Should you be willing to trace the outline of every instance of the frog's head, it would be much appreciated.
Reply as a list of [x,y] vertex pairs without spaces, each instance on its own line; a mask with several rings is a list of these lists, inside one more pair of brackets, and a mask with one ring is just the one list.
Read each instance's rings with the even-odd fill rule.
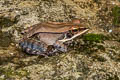
[[81,23],[80,25],[80,20],[74,20],[71,22],[75,25],[71,26],[71,27],[65,34],[63,39],[62,39],[58,41],[64,42],[69,41],[79,36],[80,36],[85,33],[88,32],[89,28],[84,27]]

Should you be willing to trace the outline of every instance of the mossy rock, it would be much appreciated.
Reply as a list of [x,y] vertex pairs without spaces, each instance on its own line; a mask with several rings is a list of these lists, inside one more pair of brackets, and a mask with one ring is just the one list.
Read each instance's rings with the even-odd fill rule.
[[120,7],[116,6],[112,9],[112,14],[114,18],[113,21],[113,25],[118,26],[120,26]]
[[83,39],[86,43],[86,41],[93,42],[102,42],[107,39],[109,39],[107,37],[102,34],[94,34],[91,33],[84,35]]

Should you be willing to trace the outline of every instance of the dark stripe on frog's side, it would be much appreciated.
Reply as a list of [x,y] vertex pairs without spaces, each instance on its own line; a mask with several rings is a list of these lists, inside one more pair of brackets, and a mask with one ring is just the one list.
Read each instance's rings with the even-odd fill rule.
[[24,40],[19,43],[19,44],[23,51],[29,54],[34,54],[45,55],[42,53],[45,53],[46,49],[44,44],[43,43],[35,42],[37,41],[28,40]]

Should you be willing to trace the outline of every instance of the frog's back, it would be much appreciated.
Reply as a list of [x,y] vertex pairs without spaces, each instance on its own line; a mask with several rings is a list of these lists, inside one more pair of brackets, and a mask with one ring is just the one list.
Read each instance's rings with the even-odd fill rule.
[[74,28],[77,27],[78,27],[78,28],[82,26],[83,28],[83,25],[79,23],[81,22],[78,20],[74,20],[71,22],[62,23],[60,22],[53,22],[49,23],[50,22],[45,23],[47,22],[41,23],[36,24],[32,26],[31,25],[32,29],[25,34],[25,38],[26,36],[27,38],[32,36],[33,35],[37,33],[42,33],[46,32],[51,33],[63,33],[68,31],[72,29],[73,26]]

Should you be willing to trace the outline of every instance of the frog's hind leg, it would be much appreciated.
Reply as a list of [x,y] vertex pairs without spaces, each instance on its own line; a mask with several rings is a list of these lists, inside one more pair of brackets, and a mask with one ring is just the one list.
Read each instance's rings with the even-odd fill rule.
[[33,54],[38,55],[47,56],[45,53],[47,49],[47,45],[45,43],[33,41],[31,40],[23,40],[25,41],[21,41],[19,44],[21,48],[23,51],[24,52],[28,54]]

